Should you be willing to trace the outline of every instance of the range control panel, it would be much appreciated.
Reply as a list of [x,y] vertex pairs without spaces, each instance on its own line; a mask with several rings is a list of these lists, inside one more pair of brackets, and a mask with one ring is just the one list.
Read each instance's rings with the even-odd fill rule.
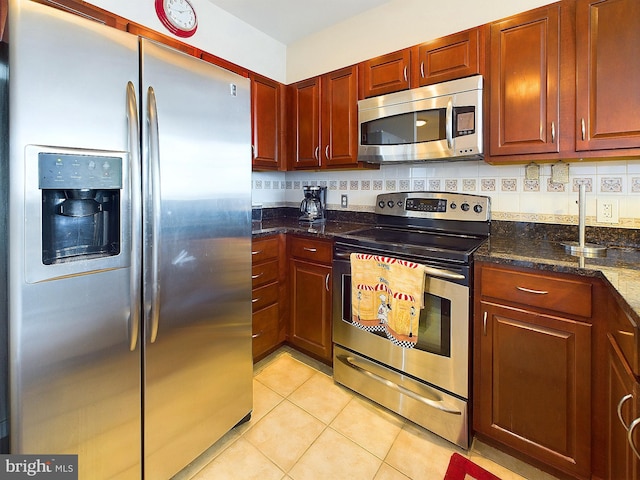
[[473,195],[449,192],[421,192],[405,192],[382,194],[378,195],[375,213],[381,215],[388,215],[404,217],[427,218],[464,221],[490,221],[490,198],[486,196]]

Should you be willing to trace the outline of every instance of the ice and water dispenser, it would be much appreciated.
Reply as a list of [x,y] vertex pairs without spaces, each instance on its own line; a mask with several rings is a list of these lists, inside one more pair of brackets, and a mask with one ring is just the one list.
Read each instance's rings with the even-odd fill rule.
[[100,157],[81,155],[63,155],[51,153],[39,153],[39,186],[42,191],[42,262],[46,265],[82,259],[86,257],[96,257],[117,255],[120,251],[120,200],[122,185],[122,159],[118,157]]
[[26,278],[28,283],[128,266],[130,259],[128,236],[130,232],[130,206],[127,169],[128,155],[124,152],[113,152],[29,146],[27,150],[27,181],[25,246],[27,251]]

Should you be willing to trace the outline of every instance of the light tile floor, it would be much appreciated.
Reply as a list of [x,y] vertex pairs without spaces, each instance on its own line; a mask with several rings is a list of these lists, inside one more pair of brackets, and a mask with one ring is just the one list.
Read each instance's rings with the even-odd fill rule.
[[254,407],[251,420],[233,429],[173,480],[314,480],[337,479],[362,480],[443,480],[452,452],[458,452],[505,480],[552,480],[556,478],[477,441],[467,452],[422,428],[333,382],[330,368],[285,346],[254,366]]

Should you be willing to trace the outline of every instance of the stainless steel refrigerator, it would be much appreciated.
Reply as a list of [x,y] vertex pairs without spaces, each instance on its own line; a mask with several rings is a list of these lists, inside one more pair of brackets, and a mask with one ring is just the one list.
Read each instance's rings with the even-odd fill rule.
[[10,443],[11,453],[78,454],[80,479],[162,479],[171,477],[252,412],[250,228],[251,185],[249,80],[164,46],[34,2],[11,0],[9,10],[9,270]]

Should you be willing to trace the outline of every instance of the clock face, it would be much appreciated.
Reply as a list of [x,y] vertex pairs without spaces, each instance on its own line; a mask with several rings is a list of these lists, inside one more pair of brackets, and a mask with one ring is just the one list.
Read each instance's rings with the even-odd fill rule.
[[156,13],[163,24],[171,33],[181,37],[188,37],[194,34],[197,28],[197,17],[194,9],[188,0],[155,0]]

